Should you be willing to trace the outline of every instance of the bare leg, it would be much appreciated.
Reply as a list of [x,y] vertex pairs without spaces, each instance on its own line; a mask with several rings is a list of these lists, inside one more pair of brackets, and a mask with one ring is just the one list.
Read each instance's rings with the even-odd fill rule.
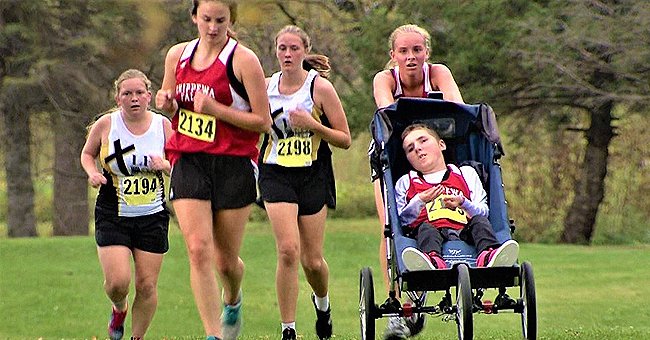
[[379,256],[379,262],[381,270],[381,276],[383,280],[385,289],[386,289],[387,294],[390,289],[390,280],[388,276],[387,265],[387,255],[386,242],[384,238],[385,214],[381,188],[380,184],[380,180],[374,180],[374,189],[376,209],[377,211],[380,224],[380,233]]
[[104,287],[106,294],[118,311],[122,311],[126,309],[126,301],[129,290],[131,275],[131,268],[130,263],[132,254],[130,249],[124,246],[108,246],[104,247],[97,247],[99,260],[104,274]]
[[317,297],[325,297],[328,293],[329,269],[326,260],[324,259],[323,252],[325,225],[327,213],[327,207],[324,206],[319,212],[313,215],[299,217],[300,239],[301,261],[306,278]]
[[281,319],[283,323],[295,322],[296,318],[296,308],[298,296],[298,267],[300,256],[300,238],[298,226],[298,207],[296,204],[283,202],[275,203],[265,203],[266,210],[272,225],[276,241],[277,258],[276,277],[276,290]]
[[243,208],[235,209],[220,210],[215,213],[214,222],[215,227],[214,236],[214,243],[216,251],[216,266],[223,288],[223,302],[230,305],[234,305],[238,302],[239,294],[244,273],[244,264],[239,256],[244,234],[245,226],[250,214],[251,208],[250,205]]
[[135,288],[136,292],[133,303],[132,311],[132,336],[143,338],[152,320],[156,310],[157,304],[157,283],[163,259],[163,254],[152,253],[136,249],[134,250],[135,270]]
[[194,297],[206,334],[220,336],[221,332],[219,318],[220,310],[220,301],[218,285],[215,270],[216,260],[211,202],[206,200],[188,199],[178,199],[172,201],[179,225],[184,237],[188,254],[190,267],[190,281]]

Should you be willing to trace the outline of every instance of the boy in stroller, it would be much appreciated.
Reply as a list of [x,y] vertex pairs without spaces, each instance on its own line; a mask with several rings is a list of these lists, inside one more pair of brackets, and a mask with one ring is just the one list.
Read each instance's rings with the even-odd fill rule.
[[475,267],[512,266],[517,262],[519,247],[516,241],[508,240],[502,244],[497,240],[487,217],[489,211],[486,192],[476,171],[469,166],[446,165],[442,151],[446,149],[445,143],[434,130],[424,124],[414,124],[407,127],[401,135],[403,148],[410,164],[415,170],[403,175],[395,185],[397,209],[401,224],[407,227],[406,235],[416,239],[417,248],[406,247],[401,254],[404,265],[410,271],[441,269],[448,268],[441,255],[442,243],[448,240],[459,239],[476,246],[479,253]]

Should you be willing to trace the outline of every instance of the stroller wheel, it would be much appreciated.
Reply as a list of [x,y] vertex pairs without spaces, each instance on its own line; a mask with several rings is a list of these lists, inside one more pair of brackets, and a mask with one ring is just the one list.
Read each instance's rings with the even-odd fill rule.
[[537,329],[536,302],[535,286],[533,272],[531,264],[527,262],[523,262],[521,266],[521,273],[520,271],[521,278],[520,283],[521,281],[520,291],[521,297],[519,302],[523,304],[523,308],[521,312],[522,327],[523,337],[526,339],[536,339]]
[[373,283],[372,272],[370,268],[366,267],[361,270],[360,275],[359,307],[361,334],[361,340],[374,340],[375,336],[375,309],[377,308],[374,301],[374,287]]
[[464,264],[457,265],[458,279],[456,289],[456,319],[458,327],[458,338],[461,340],[473,339],[473,310],[472,295],[469,271],[468,267]]

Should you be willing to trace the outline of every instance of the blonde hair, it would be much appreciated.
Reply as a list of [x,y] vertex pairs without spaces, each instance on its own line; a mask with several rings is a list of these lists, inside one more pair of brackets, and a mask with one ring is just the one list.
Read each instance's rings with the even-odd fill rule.
[[275,41],[276,45],[279,37],[284,34],[289,33],[296,35],[301,38],[303,45],[307,54],[306,55],[302,67],[307,70],[313,69],[317,71],[321,77],[328,78],[331,70],[328,56],[317,54],[308,54],[311,50],[312,46],[310,37],[300,27],[293,25],[286,25],[275,35]]
[[151,82],[148,78],[142,71],[135,69],[129,69],[125,71],[115,80],[114,85],[115,97],[119,94],[120,87],[122,83],[126,80],[130,79],[134,79],[134,78],[142,80],[146,87],[147,91],[151,91]]
[[[395,41],[400,34],[407,33],[416,33],[420,34],[423,38],[425,43],[425,47],[428,52],[431,48],[431,37],[427,30],[417,25],[413,24],[406,24],[395,28],[390,35],[388,40],[388,44],[389,50],[393,51],[394,47]],[[386,65],[386,69],[392,68],[396,64],[391,58]]]
[[[121,85],[125,81],[131,79],[139,79],[145,84],[147,91],[151,91],[151,82],[148,78],[142,71],[135,69],[129,69],[120,74],[120,76],[114,81],[114,85],[113,89],[114,93],[114,97],[118,97]],[[86,127],[87,132],[89,132],[95,122],[100,118],[105,115],[114,111],[119,107],[114,106],[113,107],[98,114],[94,116],[90,123]]]
[[205,2],[212,1],[221,3],[229,7],[230,15],[230,25],[227,29],[227,35],[232,38],[236,38],[236,33],[232,30],[231,26],[235,24],[237,18],[238,0],[192,0],[192,4],[191,15],[193,16],[197,16],[198,7],[201,2]]

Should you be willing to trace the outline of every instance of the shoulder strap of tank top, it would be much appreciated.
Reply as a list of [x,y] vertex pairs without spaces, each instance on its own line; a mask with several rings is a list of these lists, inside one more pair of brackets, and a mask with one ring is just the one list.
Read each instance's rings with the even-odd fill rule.
[[227,75],[231,86],[233,90],[247,102],[249,102],[249,98],[244,85],[238,80],[234,72],[233,61],[234,53],[236,46],[237,48],[238,43],[235,39],[229,38],[228,42],[227,42],[219,56],[219,58],[226,66]]
[[309,88],[310,96],[313,102],[314,97],[314,93],[315,81],[319,74],[316,70],[310,70],[307,77],[305,81],[305,83],[309,83]]
[[281,72],[277,72],[273,74],[269,80],[267,87],[267,93],[270,94],[279,94],[279,89],[278,91],[279,84],[279,80],[281,76]]
[[390,70],[393,77],[395,83],[395,87],[393,90],[393,98],[397,98],[402,97],[403,93],[401,85],[401,81],[399,77],[399,65],[398,67],[397,65],[390,69]]
[[423,65],[424,79],[424,93],[427,94],[433,90],[431,85],[430,74],[431,65],[427,62],[426,61]]
[[179,61],[180,62],[191,59],[198,45],[199,39],[197,38],[188,43],[184,48],[180,58]]

